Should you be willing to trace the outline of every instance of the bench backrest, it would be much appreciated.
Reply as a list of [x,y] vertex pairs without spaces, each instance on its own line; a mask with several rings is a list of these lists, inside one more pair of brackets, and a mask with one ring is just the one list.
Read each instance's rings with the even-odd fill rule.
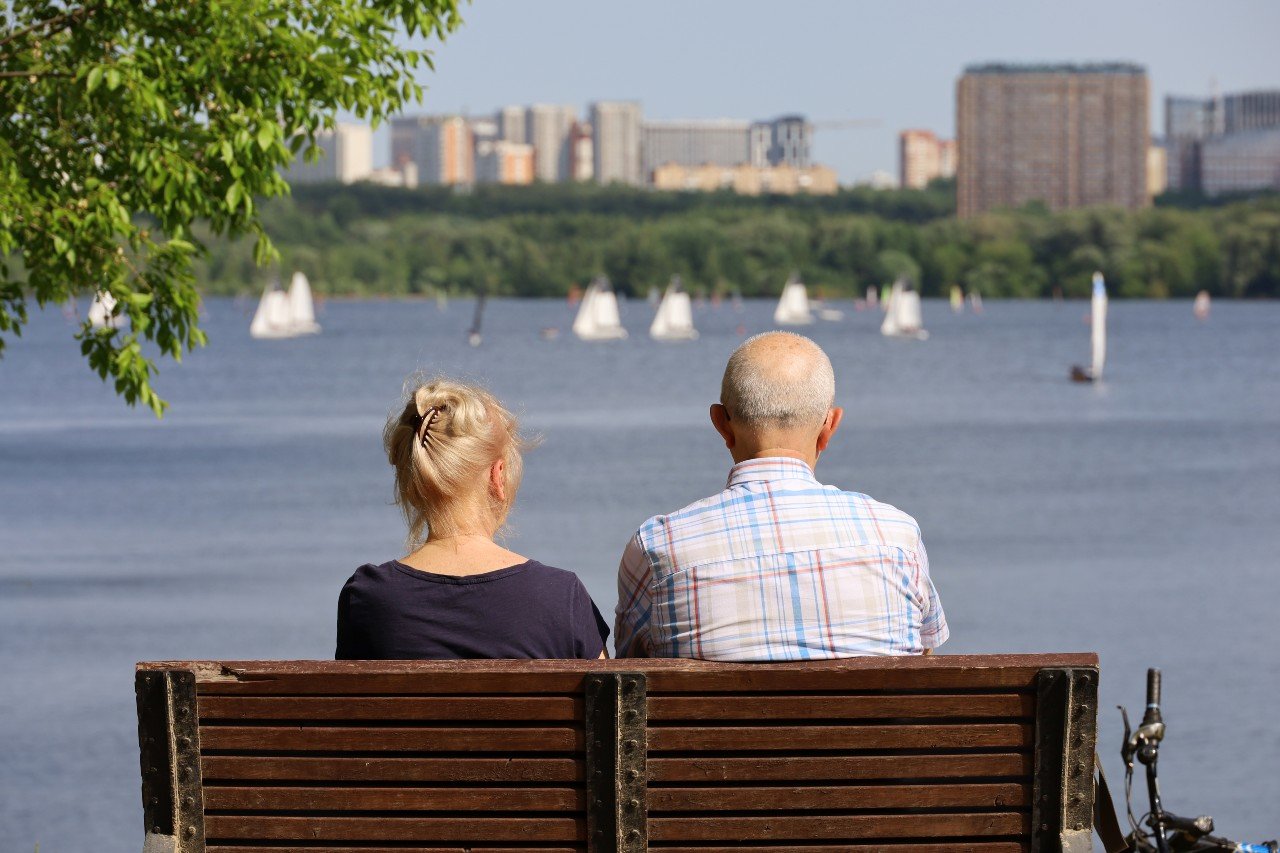
[[231,853],[374,851],[642,851],[819,851],[884,849],[999,851],[1089,849],[1098,670],[1095,654],[854,659],[800,664],[725,664],[691,661],[164,662],[139,664],[137,674],[144,813],[150,849]]

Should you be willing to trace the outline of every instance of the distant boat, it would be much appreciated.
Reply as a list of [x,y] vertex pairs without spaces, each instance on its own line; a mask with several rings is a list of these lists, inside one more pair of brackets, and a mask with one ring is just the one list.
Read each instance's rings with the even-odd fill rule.
[[897,337],[906,337],[924,340],[928,338],[928,332],[923,329],[920,296],[905,278],[899,278],[892,286],[888,299],[885,317],[881,327],[881,333],[886,336]]
[[793,273],[786,282],[774,314],[774,322],[779,325],[804,325],[811,324],[813,320],[805,285],[800,281],[798,275]]
[[486,302],[486,293],[482,291],[478,294],[476,303],[472,326],[468,333],[468,342],[471,347],[478,347],[482,342],[481,329],[484,309]]
[[690,298],[683,288],[680,276],[673,276],[659,304],[649,332],[651,339],[662,341],[672,341],[693,340],[698,338],[698,333],[693,325]]
[[123,317],[113,313],[118,301],[108,292],[104,291],[97,291],[88,313],[88,319],[94,328],[119,328],[123,321]]
[[830,307],[823,302],[819,304],[816,311],[817,317],[821,320],[831,322],[837,322],[844,319],[844,312],[838,309]]
[[1196,319],[1203,322],[1209,318],[1211,306],[1211,298],[1208,290],[1200,290],[1195,298],[1193,306],[1193,312]]
[[652,306],[658,306],[662,299],[662,294],[656,286],[648,288],[647,302]]
[[879,290],[874,286],[869,286],[866,291],[866,303],[868,307],[875,308],[879,306]]
[[1107,333],[1106,329],[1108,300],[1104,279],[1101,272],[1095,272],[1092,279],[1093,289],[1091,304],[1091,364],[1088,369],[1075,364],[1071,369],[1071,380],[1078,382],[1095,382],[1101,380],[1106,357]]
[[983,304],[981,294],[976,291],[972,291],[968,296],[971,311],[976,314],[981,314],[983,311]]
[[262,339],[287,338],[320,332],[320,327],[315,321],[314,308],[309,283],[302,272],[294,272],[288,292],[282,289],[278,279],[273,280],[265,289],[250,326],[251,337]]
[[963,292],[958,285],[952,285],[950,292],[950,305],[953,312],[957,314],[963,313],[965,300]]
[[621,326],[616,296],[608,279],[602,275],[593,280],[582,297],[580,305],[572,327],[574,332],[580,339],[588,341],[617,340],[627,338],[627,331]]

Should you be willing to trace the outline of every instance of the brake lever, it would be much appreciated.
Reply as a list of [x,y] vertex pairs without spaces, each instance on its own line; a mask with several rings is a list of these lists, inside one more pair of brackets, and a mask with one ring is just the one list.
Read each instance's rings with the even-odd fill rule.
[[1121,754],[1126,768],[1131,771],[1134,764],[1133,757],[1137,750],[1136,738],[1133,737],[1129,718],[1125,706],[1117,705],[1122,715],[1124,730]]

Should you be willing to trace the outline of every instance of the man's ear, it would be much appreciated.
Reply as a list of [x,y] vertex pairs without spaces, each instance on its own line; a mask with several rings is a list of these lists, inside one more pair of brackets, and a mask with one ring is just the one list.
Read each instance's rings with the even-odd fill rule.
[[736,439],[728,411],[724,405],[717,403],[710,406],[710,418],[716,430],[723,438],[728,449],[732,451],[736,443]]
[[816,440],[816,449],[818,453],[823,452],[838,429],[843,419],[843,408],[834,406],[827,414]]
[[491,495],[501,503],[506,503],[506,494],[505,461],[502,459],[498,459],[491,466],[489,470],[489,486]]

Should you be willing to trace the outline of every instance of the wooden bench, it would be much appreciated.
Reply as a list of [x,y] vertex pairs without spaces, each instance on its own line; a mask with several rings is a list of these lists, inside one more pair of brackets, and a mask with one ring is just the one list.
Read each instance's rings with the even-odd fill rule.
[[799,664],[724,664],[696,661],[153,662],[139,664],[136,673],[147,851],[223,853],[405,853],[624,851],[755,853],[1089,851],[1098,677],[1096,654],[860,658]]

